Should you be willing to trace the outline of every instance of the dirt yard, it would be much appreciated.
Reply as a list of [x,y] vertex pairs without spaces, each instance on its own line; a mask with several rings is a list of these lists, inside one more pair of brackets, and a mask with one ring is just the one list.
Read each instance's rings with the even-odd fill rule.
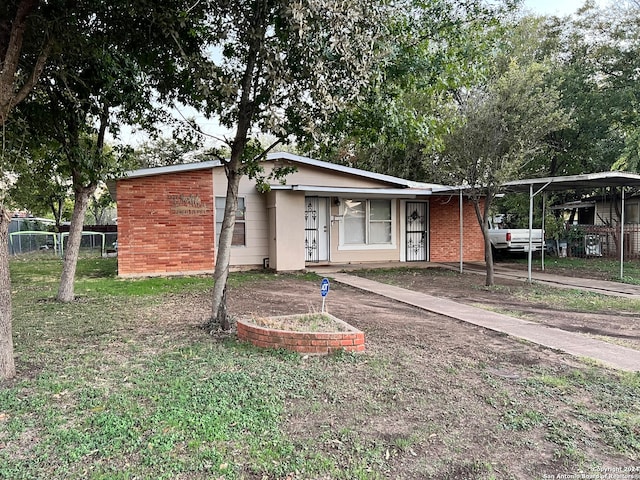
[[[580,333],[635,349],[640,349],[640,314],[636,311],[627,311],[618,308],[593,306],[594,295],[572,291],[573,301],[579,306],[563,304],[561,298],[551,303],[548,298],[561,291],[550,286],[539,286],[534,289],[520,280],[496,277],[496,288],[485,288],[483,275],[468,273],[461,275],[451,270],[436,268],[430,268],[425,270],[402,269],[398,270],[353,271],[353,275],[361,275],[374,280],[484,308],[566,330]],[[278,290],[278,298],[273,304],[267,299],[254,299],[252,294],[238,293],[242,300],[234,299],[238,313],[262,313],[263,308],[270,308],[274,315],[318,311],[321,306],[318,292],[299,292],[300,286],[286,286]],[[341,299],[346,287],[333,285],[329,301],[330,307],[342,314],[343,309],[349,309],[351,301]],[[378,303],[389,308],[381,314],[384,318],[392,317],[402,305],[369,295],[365,303],[373,305]],[[293,305],[293,311],[289,312],[289,305]],[[281,301],[283,295],[287,300]]]
[[[551,379],[589,368],[584,363],[569,356],[338,284],[333,282],[327,301],[329,312],[367,333],[367,351],[364,362],[389,373],[381,375],[389,381],[374,386],[366,380],[367,370],[358,365],[332,373],[331,382],[323,385],[323,392],[311,414],[308,405],[291,405],[289,430],[298,438],[313,436],[329,430],[357,431],[359,436],[384,445],[400,445],[407,441],[411,447],[392,449],[388,478],[540,478],[544,475],[572,474],[587,465],[598,464],[610,467],[627,466],[637,459],[638,452],[622,452],[604,445],[598,427],[576,414],[581,409],[611,412],[611,404],[568,385],[556,392]],[[444,270],[434,270],[427,272],[394,272],[367,276],[409,288],[471,304],[490,306],[561,328],[625,340],[626,344],[640,348],[640,328],[637,316],[620,312],[570,312],[521,299],[513,293],[524,286],[521,282],[499,279],[500,287],[489,290],[483,287],[484,277],[472,274],[460,275]],[[276,275],[269,283],[258,282],[230,290],[230,309],[238,315],[276,315],[319,311],[321,304],[319,284]],[[342,448],[347,439],[336,440],[326,448]]]

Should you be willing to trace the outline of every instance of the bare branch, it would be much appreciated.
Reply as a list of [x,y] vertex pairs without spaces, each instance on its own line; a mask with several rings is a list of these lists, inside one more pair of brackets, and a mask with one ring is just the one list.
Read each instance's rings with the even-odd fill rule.
[[225,137],[221,138],[212,134],[206,132],[198,126],[194,119],[193,121],[187,118],[178,107],[174,104],[174,108],[179,114],[182,118],[184,122],[183,123],[194,131],[199,134],[213,139],[226,144],[229,145],[229,140]]
[[259,161],[264,159],[270,151],[278,145],[283,142],[283,138],[277,138],[276,140],[261,153],[255,157],[254,157],[253,161]]

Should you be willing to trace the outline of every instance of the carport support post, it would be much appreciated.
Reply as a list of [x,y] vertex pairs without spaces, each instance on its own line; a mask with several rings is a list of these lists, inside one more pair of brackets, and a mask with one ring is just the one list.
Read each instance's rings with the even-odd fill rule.
[[533,184],[530,184],[530,188],[529,211],[529,237],[528,260],[528,281],[530,285],[532,282],[532,241],[533,219],[533,201],[534,197],[533,190]]
[[463,232],[464,234],[463,225],[463,195],[462,188],[460,188],[459,193],[459,219],[460,223],[459,227],[460,245],[460,263],[459,267],[460,273],[463,273]]
[[529,206],[529,241],[528,264],[528,281],[531,285],[532,281],[532,250],[533,242],[532,238],[533,232],[533,203],[534,197],[545,190],[549,185],[552,182],[550,181],[543,186],[538,190],[534,194],[533,189],[533,183],[530,183],[529,190],[530,195]]
[[545,261],[546,239],[545,229],[546,211],[546,192],[544,192],[542,199],[542,239],[541,262],[541,270],[544,271],[545,269]]
[[620,277],[622,281],[624,278],[624,235],[625,213],[625,186],[621,186],[621,214],[620,243],[619,241],[620,247]]

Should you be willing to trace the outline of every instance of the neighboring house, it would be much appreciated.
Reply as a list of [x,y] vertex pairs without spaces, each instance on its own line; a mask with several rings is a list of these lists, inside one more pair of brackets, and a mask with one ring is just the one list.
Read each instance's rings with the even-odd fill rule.
[[[594,206],[594,213],[595,219],[594,224],[599,225],[614,225],[619,222],[620,206],[621,202],[619,194],[617,199],[613,201],[609,198],[605,197],[597,197],[592,199]],[[640,224],[640,195],[635,195],[625,198],[625,224]]]
[[[259,193],[255,182],[246,177],[242,179],[239,190],[239,205],[234,233],[231,260],[231,268],[269,267],[278,271],[300,270],[312,264],[341,264],[375,262],[402,262],[419,261],[458,262],[460,247],[459,202],[457,190],[446,186],[418,183],[286,153],[272,153],[264,162],[265,171],[269,171],[276,166],[294,166],[297,170],[286,177],[286,186],[274,181],[269,192]],[[220,162],[206,162],[132,171],[109,187],[117,202],[118,224],[118,267],[120,276],[132,276],[205,273],[214,270],[217,238],[221,227],[226,195],[226,175]],[[464,261],[482,261],[484,248],[481,232],[471,203],[464,201]]]
[[[596,256],[606,256],[615,257],[619,256],[618,249],[620,226],[621,200],[619,193],[613,200],[610,195],[600,196],[595,196],[583,201],[570,202],[551,208],[569,212],[573,211],[574,227],[578,227],[585,234],[584,241],[586,254],[590,255],[589,251],[597,252]],[[624,224],[625,235],[624,242],[625,256],[634,257],[640,257],[640,194],[630,196],[625,199]],[[565,219],[569,216],[567,212]]]
[[[621,201],[619,197],[615,200],[606,197],[594,199],[595,203],[594,210],[594,224],[597,226],[605,226],[599,232],[603,245],[603,251],[612,254],[618,255],[617,249],[621,208],[620,209]],[[640,196],[634,195],[625,199],[624,220],[624,227],[625,235],[624,242],[625,246],[624,250],[626,256],[636,257],[640,256]]]

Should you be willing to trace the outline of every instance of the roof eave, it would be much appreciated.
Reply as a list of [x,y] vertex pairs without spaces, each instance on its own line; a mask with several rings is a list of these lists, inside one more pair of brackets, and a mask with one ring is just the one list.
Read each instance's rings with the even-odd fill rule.
[[127,172],[123,175],[122,179],[137,178],[173,173],[177,173],[193,171],[209,169],[221,166],[221,161],[216,160],[210,161],[175,165],[159,167],[144,168]]
[[271,185],[270,188],[275,191],[292,191],[303,192],[309,195],[322,195],[343,196],[348,195],[352,196],[365,195],[369,197],[413,198],[432,195],[432,190],[428,189],[396,188],[377,188],[355,187],[338,187],[310,185]]
[[285,152],[275,152],[267,155],[267,160],[276,160],[280,159],[302,164],[362,177],[365,178],[395,184],[407,188],[413,188],[426,189],[434,187],[440,187],[441,185],[421,183],[383,174],[368,171],[356,168],[314,159]]

